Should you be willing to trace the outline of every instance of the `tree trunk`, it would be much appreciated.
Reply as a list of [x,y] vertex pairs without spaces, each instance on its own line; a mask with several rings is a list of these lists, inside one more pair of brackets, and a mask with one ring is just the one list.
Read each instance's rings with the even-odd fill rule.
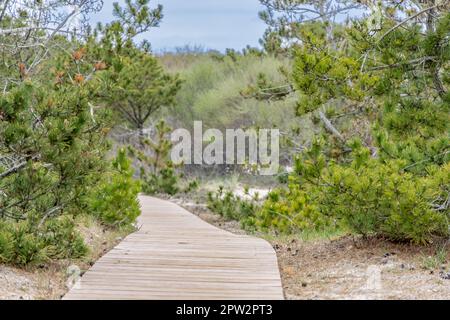
[[144,126],[143,124],[139,124],[138,129],[138,134],[139,144],[142,150],[143,149],[145,148],[145,139],[146,139],[144,130]]

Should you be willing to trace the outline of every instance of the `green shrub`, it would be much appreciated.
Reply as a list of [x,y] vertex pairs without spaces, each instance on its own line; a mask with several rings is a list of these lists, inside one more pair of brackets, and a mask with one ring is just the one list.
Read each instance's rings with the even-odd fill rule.
[[176,167],[175,169],[169,161],[167,167],[157,172],[159,173],[149,173],[141,175],[142,182],[142,192],[149,195],[165,194],[173,196],[181,192],[184,193],[189,193],[194,191],[199,188],[199,182],[196,180],[190,180],[186,178],[181,174],[177,174]]
[[326,230],[334,227],[334,219],[320,212],[316,203],[314,197],[310,196],[308,192],[296,186],[291,185],[291,189],[287,190],[281,189],[272,191],[263,205],[260,211],[251,219],[246,222],[260,229],[265,230],[272,229],[282,233],[291,233],[308,230]]
[[67,217],[61,217],[48,220],[45,225],[38,229],[34,228],[28,221],[17,222],[9,221],[4,221],[0,223],[0,262],[15,265],[22,266],[43,263],[53,259],[80,258],[86,254],[88,250],[81,236],[76,232],[73,220]]
[[239,220],[245,225],[249,226],[251,223],[246,223],[246,220],[254,216],[258,208],[258,205],[255,199],[250,201],[244,200],[229,191],[225,192],[223,187],[220,187],[217,193],[208,193],[208,208],[212,211],[222,216],[227,219]]
[[[130,148],[131,152],[138,159],[140,166],[140,176],[142,183],[142,191],[147,195],[163,194],[174,195],[183,190],[180,184],[182,175],[177,172],[177,168],[170,159],[170,153],[172,146],[172,142],[167,138],[172,129],[163,121],[161,121],[155,126],[156,132],[154,139],[147,139],[143,141],[146,150],[139,150]],[[189,184],[186,190],[188,190],[195,186],[195,184]]]
[[448,196],[450,181],[450,163],[443,166],[430,166],[427,177],[416,176],[403,170],[406,162],[397,160],[383,162],[370,157],[369,150],[357,144],[353,145],[353,162],[349,165],[326,162],[321,150],[320,144],[316,143],[311,150],[296,159],[295,173],[291,175],[288,189],[272,192],[260,211],[258,211],[254,219],[254,224],[263,229],[273,228],[285,232],[315,228],[319,229],[344,227],[357,234],[382,236],[399,241],[409,241],[422,244],[432,241],[434,237],[447,236],[449,232],[449,209],[446,205],[438,206],[439,201],[443,203]]
[[63,259],[72,258],[76,259],[81,258],[88,253],[88,249],[82,237],[76,229],[75,226],[75,222],[70,217],[61,217],[63,218],[49,220],[45,227],[45,231],[42,236],[44,243],[51,247],[50,257],[54,259]]
[[14,254],[14,246],[12,234],[7,230],[5,230],[4,224],[0,224],[0,261],[3,263],[8,263],[11,261]]
[[[101,130],[105,128],[103,122],[95,123],[89,115],[90,108],[87,102],[91,94],[88,89],[75,86],[64,86],[50,89],[42,85],[27,82],[5,95],[0,95],[0,112],[3,116],[0,122],[0,171],[2,175],[0,182],[1,197],[0,202],[0,219],[9,218],[19,221],[26,221],[36,228],[44,223],[46,219],[60,215],[82,212],[81,195],[88,192],[93,185],[93,175],[101,175],[105,165],[104,156],[108,146],[105,135]],[[102,121],[106,119],[107,112],[99,111],[97,115]],[[9,165],[3,161],[4,158],[16,159]],[[39,125],[35,125],[36,118],[40,119]],[[14,171],[14,161],[19,164]]]
[[140,182],[133,179],[133,175],[134,171],[124,149],[120,149],[112,165],[112,169],[97,189],[92,194],[89,201],[89,206],[92,212],[97,216],[105,223],[112,226],[128,225],[133,223],[140,214],[140,207],[137,197],[141,189]]
[[184,193],[188,193],[193,192],[199,189],[200,185],[200,182],[197,180],[191,180],[193,181],[188,181],[188,183],[186,187],[185,187],[183,191]]
[[43,240],[38,238],[35,234],[31,232],[28,222],[16,223],[9,223],[3,222],[0,227],[0,258],[2,263],[7,263],[17,265],[25,265],[45,261],[48,257],[47,253],[48,249],[45,245]]
[[178,186],[179,181],[179,177],[174,168],[170,167],[162,169],[156,173],[151,173],[142,176],[143,183],[143,187],[142,191],[147,194],[154,195],[160,193],[171,195],[177,194],[180,190]]
[[[77,259],[83,257],[88,251],[83,239],[76,229],[74,219],[66,215],[42,220],[39,214],[32,214],[25,220],[18,222],[11,219],[0,220],[0,263],[4,263],[21,266],[32,265],[48,262],[52,259]],[[133,223],[140,212],[137,196],[140,190],[140,182],[133,180],[133,170],[128,159],[126,158],[125,151],[121,150],[112,165],[112,169],[103,179],[101,184],[95,188],[86,200],[89,209],[105,223],[111,225],[123,225]]]
[[[375,161],[370,161],[367,165],[357,170],[350,168],[333,168],[332,176],[334,189],[331,193],[339,200],[335,209],[338,216],[343,218],[344,222],[355,232],[366,235],[371,234],[384,235],[394,240],[411,241],[418,243],[425,243],[432,240],[432,236],[443,236],[448,234],[449,221],[447,215],[432,208],[431,204],[439,190],[434,186],[436,177],[432,176],[423,178],[418,178],[409,173],[401,172],[397,162],[391,161],[386,164],[380,164]],[[450,167],[442,168],[449,173]]]

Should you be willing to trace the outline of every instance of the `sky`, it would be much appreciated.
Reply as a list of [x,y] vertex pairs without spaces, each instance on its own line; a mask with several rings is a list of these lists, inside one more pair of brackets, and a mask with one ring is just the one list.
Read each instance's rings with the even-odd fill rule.
[[[142,37],[151,42],[154,52],[171,51],[176,47],[193,46],[200,46],[206,49],[214,49],[223,51],[227,48],[241,49],[249,45],[256,47],[265,30],[265,24],[258,18],[258,13],[262,8],[258,0],[153,0],[149,2],[152,8],[157,4],[163,4],[164,17],[160,27],[152,30]],[[106,0],[102,11],[92,16],[92,22],[109,22],[112,18],[112,1]]]

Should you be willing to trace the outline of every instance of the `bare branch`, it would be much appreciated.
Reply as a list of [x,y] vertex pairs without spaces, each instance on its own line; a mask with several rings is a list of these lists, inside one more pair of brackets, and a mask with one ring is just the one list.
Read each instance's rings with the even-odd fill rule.
[[387,31],[387,32],[382,35],[378,41],[379,42],[392,32],[410,20],[411,20],[428,11],[433,10],[439,6],[439,4],[432,6],[424,9],[413,15],[403,20]]
[[[5,178],[9,176],[18,172],[27,166],[28,162],[29,161],[23,161],[18,164],[14,166],[6,171],[0,174],[0,180]],[[35,160],[39,157],[37,156],[33,156],[35,157],[31,157],[30,160]]]
[[10,1],[11,0],[6,0],[0,15],[0,23],[4,18],[6,13],[7,7],[8,9],[8,5]]
[[64,208],[61,206],[56,206],[56,207],[49,209],[44,215],[39,224],[37,228],[40,229],[42,226],[46,221],[49,218],[54,214],[62,210]]
[[427,61],[432,61],[436,59],[436,57],[432,56],[425,56],[427,57],[423,57],[393,64],[387,65],[378,66],[366,69],[368,71],[374,71],[383,70],[387,69],[400,67],[408,65],[412,65],[421,64]]
[[0,174],[0,179],[3,179],[11,175],[16,173],[25,167],[27,167],[26,166],[28,162],[24,161],[4,172]]
[[331,133],[337,137],[341,142],[345,143],[346,141],[342,134],[333,126],[331,122],[321,110],[319,113],[320,120],[321,119],[324,124],[326,129]]

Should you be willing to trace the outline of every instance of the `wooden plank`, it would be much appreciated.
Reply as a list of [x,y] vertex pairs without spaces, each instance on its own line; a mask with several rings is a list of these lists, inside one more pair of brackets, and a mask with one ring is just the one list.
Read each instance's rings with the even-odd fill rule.
[[263,240],[243,235],[235,235],[211,225],[177,205],[160,199],[141,196],[140,200],[142,213],[138,220],[139,230],[130,235],[89,269],[78,282],[65,296],[65,300],[106,300],[135,299],[154,300],[158,299],[179,300],[201,300],[205,299],[220,300],[276,300],[283,299],[283,295],[276,255],[270,244]]

